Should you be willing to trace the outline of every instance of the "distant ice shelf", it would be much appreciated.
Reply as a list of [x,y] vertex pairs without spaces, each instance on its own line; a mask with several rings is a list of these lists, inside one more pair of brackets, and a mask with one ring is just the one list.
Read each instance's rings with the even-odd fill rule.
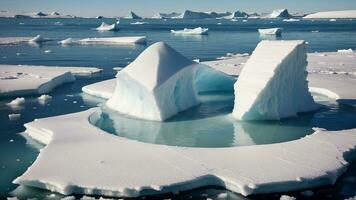
[[90,76],[93,74],[98,73],[102,70],[98,68],[82,67],[78,67],[40,66],[18,65],[0,65],[0,96],[16,96],[36,94],[42,94],[50,92],[54,88],[62,84],[75,81],[75,76]]
[[356,18],[356,10],[343,10],[341,11],[334,11],[318,12],[311,14],[308,15],[303,18],[307,19],[330,19],[341,18],[345,19],[352,18]]

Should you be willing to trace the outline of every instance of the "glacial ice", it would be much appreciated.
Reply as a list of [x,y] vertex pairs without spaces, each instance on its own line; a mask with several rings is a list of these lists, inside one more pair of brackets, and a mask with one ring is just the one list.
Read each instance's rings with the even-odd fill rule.
[[277,10],[273,10],[273,12],[267,17],[270,18],[287,18],[291,17],[291,16],[288,11],[287,9],[275,9]]
[[[220,83],[228,82],[232,86],[232,78],[206,66],[200,65],[186,58],[164,42],[159,42],[152,45],[139,55],[137,59],[116,74],[116,87],[112,96],[107,102],[107,106],[112,109],[135,117],[151,120],[162,121],[176,114],[181,111],[185,110],[200,103],[197,96],[198,89],[205,90],[212,90],[221,88],[218,84],[213,82],[211,87],[205,86],[201,86],[212,80],[220,80]],[[204,81],[201,77],[204,76]]]
[[297,113],[311,111],[318,107],[314,101],[308,89],[308,83],[306,79],[306,68],[307,62],[306,47],[305,42],[301,40],[277,41],[269,41],[265,40],[260,42],[247,62],[242,70],[238,79],[235,85],[235,104],[233,112],[234,117],[241,120],[278,120],[283,118],[296,116]]
[[341,18],[345,19],[350,18],[356,18],[356,10],[345,10],[341,11],[334,11],[318,12],[311,14],[308,15],[303,18],[310,19],[320,19]]
[[110,25],[105,23],[106,22],[102,22],[102,23],[98,28],[97,26],[96,30],[101,31],[115,31],[119,30],[118,24],[119,26],[119,21],[115,22],[115,23]]
[[179,34],[194,35],[204,35],[208,34],[208,28],[205,28],[199,27],[197,28],[191,29],[185,28],[182,30],[171,30],[171,33],[175,34]]
[[266,29],[258,29],[258,31],[260,34],[261,35],[273,35],[280,36],[282,33],[282,29],[280,28],[270,28]]

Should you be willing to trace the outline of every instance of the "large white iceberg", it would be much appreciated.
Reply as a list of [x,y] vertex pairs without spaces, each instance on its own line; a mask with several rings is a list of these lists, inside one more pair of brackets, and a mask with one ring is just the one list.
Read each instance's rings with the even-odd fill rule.
[[193,35],[204,35],[208,34],[208,28],[205,28],[200,27],[192,29],[185,28],[182,30],[171,30],[171,33],[176,34]]
[[291,17],[291,16],[288,11],[287,9],[275,9],[277,10],[273,10],[273,12],[267,17],[272,18],[287,18]]
[[196,91],[194,87],[194,78],[197,64],[189,60],[169,46],[162,42],[158,42],[147,48],[138,58],[125,68],[119,72],[116,77],[117,81],[115,91],[113,95],[107,102],[108,107],[123,113],[140,118],[152,120],[162,121],[170,117],[183,110],[199,104]]
[[317,105],[314,101],[308,89],[308,83],[306,79],[306,68],[307,62],[306,47],[305,42],[301,40],[289,41],[268,41],[266,40],[259,43],[250,58],[245,65],[235,85],[235,104],[233,112],[234,117],[241,120],[277,120],[288,117],[296,116],[297,113],[310,111],[316,109]]
[[272,35],[281,36],[282,32],[282,29],[280,28],[269,28],[267,29],[258,29],[259,34],[262,35]]
[[179,16],[176,18],[189,19],[201,19],[212,18],[210,14],[208,13],[202,12],[198,12],[187,10],[185,11]]
[[229,85],[233,86],[233,78],[227,76],[207,66],[201,65],[188,59],[163,42],[159,42],[152,45],[139,55],[138,58],[125,68],[118,72],[116,80],[116,87],[114,92],[110,99],[106,103],[109,108],[134,117],[151,120],[162,121],[180,112],[196,105],[200,103],[197,95],[198,91],[203,91],[224,90],[229,89]]
[[97,26],[96,30],[101,31],[114,31],[119,30],[118,23],[119,25],[119,21],[116,22],[116,23],[109,25],[111,24],[105,24],[107,23],[103,22],[102,23],[98,28]]

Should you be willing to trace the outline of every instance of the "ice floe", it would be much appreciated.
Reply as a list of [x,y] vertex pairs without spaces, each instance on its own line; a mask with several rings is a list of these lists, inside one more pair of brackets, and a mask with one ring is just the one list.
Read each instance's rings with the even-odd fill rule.
[[40,35],[38,35],[34,37],[1,37],[0,40],[0,45],[14,45],[24,43],[36,44],[49,41],[51,40],[49,39],[44,38]]
[[47,41],[48,41],[48,40],[44,38],[40,35],[38,35],[36,36],[28,41],[30,42],[28,43],[41,43]]
[[44,94],[42,95],[41,96],[37,98],[40,103],[46,103],[52,99],[52,96]]
[[268,41],[266,40],[259,43],[242,70],[235,85],[235,104],[233,112],[233,116],[241,120],[278,120],[283,118],[296,116],[300,112],[306,112],[314,110],[318,108],[311,95],[308,88],[308,83],[306,79],[306,69],[307,63],[306,46],[303,41],[299,40],[279,41]]
[[106,24],[105,22],[101,22],[103,23],[98,27],[97,26],[96,30],[101,31],[115,31],[119,30],[119,21],[115,22],[116,23],[109,25],[111,24]]
[[17,98],[6,104],[6,105],[11,106],[17,106],[21,105],[25,103],[25,98],[23,97],[17,97]]
[[191,29],[185,28],[182,30],[171,30],[171,33],[175,34],[192,35],[204,35],[208,34],[208,28],[196,27],[198,28]]
[[90,76],[101,71],[102,70],[98,68],[76,67],[59,67],[54,66],[48,67],[44,66],[10,65],[0,65],[0,96],[16,96],[20,95],[41,94],[46,93],[50,91],[54,88],[60,85],[65,83],[74,81],[76,76]]
[[147,24],[147,22],[142,22],[139,21],[135,22],[129,24],[136,25],[140,25]]
[[280,28],[269,28],[267,29],[258,29],[259,34],[262,35],[272,35],[281,36],[282,32],[282,29]]
[[311,14],[308,15],[303,18],[310,19],[316,19],[331,18],[335,18],[333,19],[340,18],[356,18],[356,10],[344,10],[340,11],[333,11],[319,12]]
[[8,117],[10,121],[20,120],[19,119],[21,118],[21,114],[17,114],[13,113],[14,114],[9,114]]
[[132,44],[142,44],[146,43],[146,37],[144,36],[130,36],[128,37],[112,37],[94,38],[90,38],[78,39],[68,38],[59,42],[59,43],[63,45],[78,44],[100,44],[113,45]]
[[[83,112],[41,119],[25,124],[27,136],[46,145],[40,152],[38,157],[25,173],[16,179],[13,183],[46,189],[67,195],[74,194],[135,197],[143,195],[177,192],[207,186],[222,186],[231,191],[244,195],[301,190],[326,185],[334,184],[337,179],[346,169],[350,162],[355,161],[356,145],[356,129],[337,131],[318,130],[313,134],[300,139],[288,142],[264,145],[223,148],[196,148],[169,146],[144,143],[108,134],[90,124],[88,120],[95,121],[98,117],[98,109],[94,108]],[[92,149],[95,144],[95,150],[88,154],[87,150]],[[88,174],[100,174],[100,176],[88,176]]]

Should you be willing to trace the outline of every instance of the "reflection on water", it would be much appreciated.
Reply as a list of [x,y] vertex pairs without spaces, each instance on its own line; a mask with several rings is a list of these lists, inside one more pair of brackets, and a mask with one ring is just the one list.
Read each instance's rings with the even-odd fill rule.
[[298,139],[313,132],[312,127],[324,127],[329,125],[333,120],[337,120],[338,126],[333,126],[341,128],[346,124],[350,122],[342,123],[338,120],[338,116],[345,114],[352,108],[345,108],[340,110],[336,105],[331,103],[324,97],[320,96],[316,96],[316,100],[326,106],[315,112],[300,114],[298,117],[286,119],[279,121],[240,121],[233,119],[230,114],[233,108],[234,100],[232,92],[208,93],[200,94],[201,105],[180,113],[167,121],[162,122],[142,120],[129,117],[112,111],[107,108],[103,107],[103,112],[100,119],[94,123],[95,125],[110,133],[127,138],[149,143],[163,144],[175,146],[200,147],[222,147],[251,145],[276,143]]

